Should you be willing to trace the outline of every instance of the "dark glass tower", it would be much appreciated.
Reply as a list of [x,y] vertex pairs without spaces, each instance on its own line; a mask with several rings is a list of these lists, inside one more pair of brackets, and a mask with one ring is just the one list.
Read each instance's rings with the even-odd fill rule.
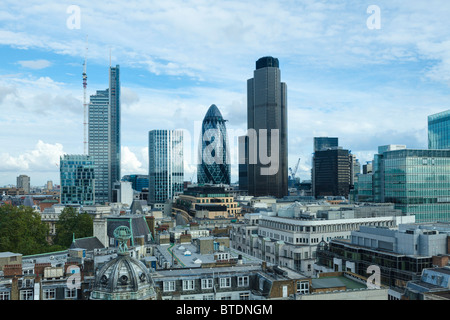
[[199,145],[199,162],[197,172],[197,182],[201,184],[203,183],[218,184],[230,184],[231,170],[228,148],[228,142],[225,122],[217,106],[213,104],[208,110],[203,120],[202,126],[201,141]]
[[313,159],[313,188],[315,197],[328,196],[342,196],[347,198],[349,194],[352,180],[351,176],[352,174],[352,158],[349,151],[341,148],[334,148],[332,149],[324,149],[320,151],[315,151]]
[[[271,196],[282,198],[288,194],[288,158],[287,129],[287,85],[280,81],[281,77],[278,59],[271,57],[262,57],[256,63],[256,70],[254,70],[254,77],[247,81],[247,93],[248,151],[248,191],[249,195],[258,196]],[[267,143],[266,147],[262,146],[264,139]]]
[[339,146],[338,138],[336,137],[314,137],[314,151],[320,151],[324,149],[333,148],[335,148]]

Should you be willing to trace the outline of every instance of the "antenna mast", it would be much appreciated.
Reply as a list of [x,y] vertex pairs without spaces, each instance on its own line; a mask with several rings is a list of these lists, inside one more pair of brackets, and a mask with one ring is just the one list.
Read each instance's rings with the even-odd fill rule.
[[85,57],[83,65],[83,75],[82,73],[83,79],[83,90],[84,98],[83,96],[84,116],[84,153],[86,156],[87,152],[87,123],[88,125],[87,116],[87,99],[86,95],[87,85],[87,75],[86,71],[87,63],[87,53],[88,49],[87,40],[87,35],[86,38],[86,48]]

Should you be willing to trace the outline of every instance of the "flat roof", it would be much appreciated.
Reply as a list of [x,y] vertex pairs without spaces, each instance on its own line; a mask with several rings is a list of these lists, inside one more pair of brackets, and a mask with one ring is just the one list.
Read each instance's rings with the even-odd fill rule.
[[313,278],[312,281],[312,287],[316,289],[324,288],[328,288],[339,287],[345,286],[347,290],[350,289],[360,289],[367,288],[367,284],[359,282],[347,277],[343,276],[344,275],[340,275],[338,276],[326,276],[318,278]]
[[[170,264],[174,267],[175,265],[175,260],[177,260],[178,267],[187,268],[201,268],[201,265],[205,263],[215,263],[214,254],[219,253],[229,253],[231,258],[238,258],[240,255],[242,258],[243,265],[248,264],[257,264],[261,266],[262,260],[251,256],[232,248],[227,248],[222,252],[216,252],[209,254],[202,254],[197,251],[197,247],[191,243],[184,243],[177,245],[162,245],[158,246],[159,251]],[[173,266],[172,261],[174,261]]]
[[255,271],[259,271],[262,267],[259,265],[234,265],[234,266],[206,268],[193,268],[175,269],[157,270],[152,274],[152,278],[157,281],[160,276],[166,280],[176,280],[183,279],[184,277],[188,278],[205,276],[211,274],[217,275],[218,277],[223,276],[227,276],[231,274],[235,274],[240,272],[245,273]]

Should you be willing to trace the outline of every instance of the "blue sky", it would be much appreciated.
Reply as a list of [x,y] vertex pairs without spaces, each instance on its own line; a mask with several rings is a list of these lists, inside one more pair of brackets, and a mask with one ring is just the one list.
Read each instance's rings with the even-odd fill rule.
[[[216,103],[226,120],[229,131],[235,135],[246,129],[246,80],[252,78],[257,58],[269,55],[280,59],[281,77],[288,87],[289,163],[291,167],[301,158],[298,174],[302,179],[310,179],[311,156],[314,136],[339,136],[340,146],[352,150],[362,163],[372,160],[378,146],[388,144],[404,144],[411,148],[427,148],[427,116],[450,108],[450,4],[446,1],[313,0],[295,1],[279,0],[259,2],[243,0],[212,1],[200,0],[174,1],[110,1],[106,4],[92,1],[15,1],[3,0],[0,7],[0,186],[14,184],[19,174],[30,175],[32,185],[42,185],[49,179],[59,184],[59,155],[83,153],[83,94],[81,74],[88,35],[88,96],[107,87],[110,51],[113,65],[119,64],[121,69],[122,103],[122,174],[147,172],[147,157],[148,131],[154,129],[184,129],[193,140],[185,150],[185,180],[195,179],[196,149],[196,131],[210,105]],[[369,29],[366,21],[373,15],[366,10],[374,4],[380,9],[381,29]],[[74,12],[66,10],[72,5],[80,7],[79,28],[68,29],[67,22]],[[232,180],[237,181],[237,153],[232,151]]]

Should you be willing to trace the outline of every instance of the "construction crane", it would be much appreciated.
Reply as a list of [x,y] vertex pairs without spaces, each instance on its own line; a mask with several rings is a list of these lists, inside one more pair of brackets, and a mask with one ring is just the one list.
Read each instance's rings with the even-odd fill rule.
[[88,49],[87,40],[87,35],[86,38],[86,48],[85,57],[83,65],[83,72],[82,76],[83,80],[83,95],[84,119],[84,129],[83,127],[84,133],[84,153],[86,156],[87,152],[87,132],[88,128],[87,127],[88,123],[87,116],[87,91],[86,93],[87,87],[87,53]]
[[294,170],[291,169],[293,168],[289,168],[291,179],[292,180],[295,182],[295,176],[299,166],[300,160],[300,158],[299,158],[295,167],[294,166]]

